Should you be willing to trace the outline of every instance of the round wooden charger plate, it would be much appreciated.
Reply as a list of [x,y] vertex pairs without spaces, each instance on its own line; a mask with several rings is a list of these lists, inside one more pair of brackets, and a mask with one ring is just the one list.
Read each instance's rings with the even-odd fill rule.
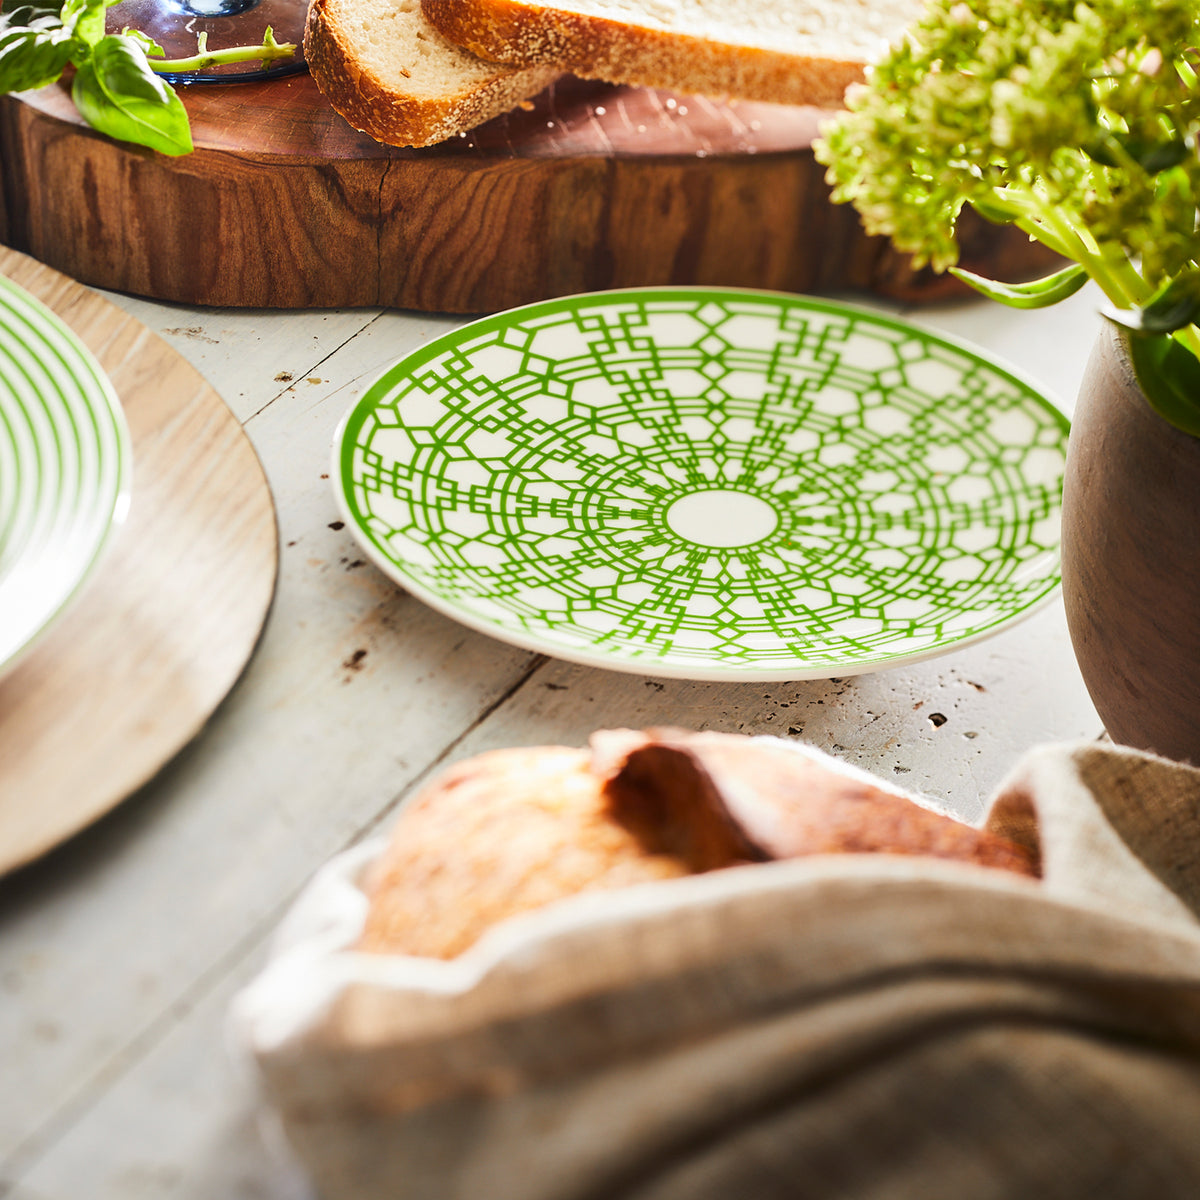
[[273,504],[260,463],[241,427],[219,396],[186,361],[141,323],[84,287],[23,255],[0,248],[0,271],[55,311],[94,352],[120,397],[132,435],[134,466],[130,514],[83,592],[12,671],[0,679],[0,873],[32,860],[108,811],[148,779],[195,735],[237,679],[257,642],[273,596],[279,554]]
[[[0,146],[8,230],[0,210],[0,239],[89,284],[182,303],[298,308],[384,305],[429,311],[489,312],[560,295],[640,285],[703,284],[805,292],[859,290],[919,301],[963,290],[953,278],[917,270],[884,239],[866,237],[851,207],[833,204],[811,146],[824,112],[758,103],[728,103],[564,77],[526,106],[443,144],[418,150],[385,147],[352,128],[331,109],[309,76],[299,75],[260,83],[191,85],[180,89],[191,120],[196,151],[178,159],[114,143],[83,125],[63,84],[0,99]],[[1010,281],[1039,272],[1051,256],[1018,231],[967,218],[963,224],[964,266]]]

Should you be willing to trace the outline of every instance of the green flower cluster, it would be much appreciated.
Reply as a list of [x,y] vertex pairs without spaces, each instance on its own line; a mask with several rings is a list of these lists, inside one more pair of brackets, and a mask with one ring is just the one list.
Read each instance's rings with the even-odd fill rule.
[[965,202],[990,219],[1013,223],[1082,267],[1118,309],[1141,308],[1173,281],[1194,271],[1200,254],[1197,210],[1200,199],[1200,89],[1194,69],[1200,42],[1200,0],[930,0],[922,19],[860,85],[847,92],[847,111],[825,129],[817,150],[837,199],[856,206],[869,232],[886,235],[921,263],[942,271],[956,263],[955,222]]

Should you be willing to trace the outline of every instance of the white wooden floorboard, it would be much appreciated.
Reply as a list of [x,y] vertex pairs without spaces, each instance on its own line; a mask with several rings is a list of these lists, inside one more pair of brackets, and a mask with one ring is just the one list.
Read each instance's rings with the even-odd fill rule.
[[212,382],[240,421],[245,421],[265,403],[294,383],[303,383],[318,372],[314,369],[380,313],[378,309],[319,312],[242,309],[215,309],[153,302],[121,293],[97,289],[99,293],[156,332]]
[[199,1000],[127,1076],[117,1080],[99,1104],[65,1134],[52,1153],[33,1165],[7,1200],[317,1200],[312,1187],[290,1155],[270,1112],[261,1107],[251,1066],[229,1045],[225,1018],[231,998],[261,960],[259,950]]

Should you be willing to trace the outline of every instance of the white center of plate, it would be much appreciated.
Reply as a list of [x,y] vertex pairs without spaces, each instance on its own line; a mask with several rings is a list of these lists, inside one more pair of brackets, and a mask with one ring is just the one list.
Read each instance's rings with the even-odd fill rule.
[[717,548],[729,548],[749,545],[760,541],[771,534],[778,525],[778,515],[771,505],[755,495],[730,489],[709,489],[688,494],[675,501],[667,511],[666,521],[671,530],[682,539],[700,545]]

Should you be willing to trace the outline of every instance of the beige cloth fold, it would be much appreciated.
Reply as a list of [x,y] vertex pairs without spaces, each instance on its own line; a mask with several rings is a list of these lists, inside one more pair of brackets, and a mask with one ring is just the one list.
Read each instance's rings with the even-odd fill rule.
[[267,1096],[326,1200],[774,1200],[778,1198],[1165,1198],[1200,1196],[1200,794],[1200,771],[1112,747],[1082,744],[1041,748],[1025,756],[996,795],[988,825],[1037,847],[1045,868],[1042,882],[958,864],[884,856],[832,856],[740,868],[567,901],[506,923],[453,962],[351,953],[366,902],[355,884],[375,846],[330,863],[289,919],[276,955],[234,1008],[237,1033],[258,1059]]
[[1170,920],[1192,920],[1200,910],[1200,775],[1195,768],[1120,748],[1092,742],[1065,747],[1044,747],[1028,752],[1002,784],[989,810],[988,827],[1024,843],[1042,847],[1044,881],[1056,894],[1087,902],[1111,903],[1151,910]]

